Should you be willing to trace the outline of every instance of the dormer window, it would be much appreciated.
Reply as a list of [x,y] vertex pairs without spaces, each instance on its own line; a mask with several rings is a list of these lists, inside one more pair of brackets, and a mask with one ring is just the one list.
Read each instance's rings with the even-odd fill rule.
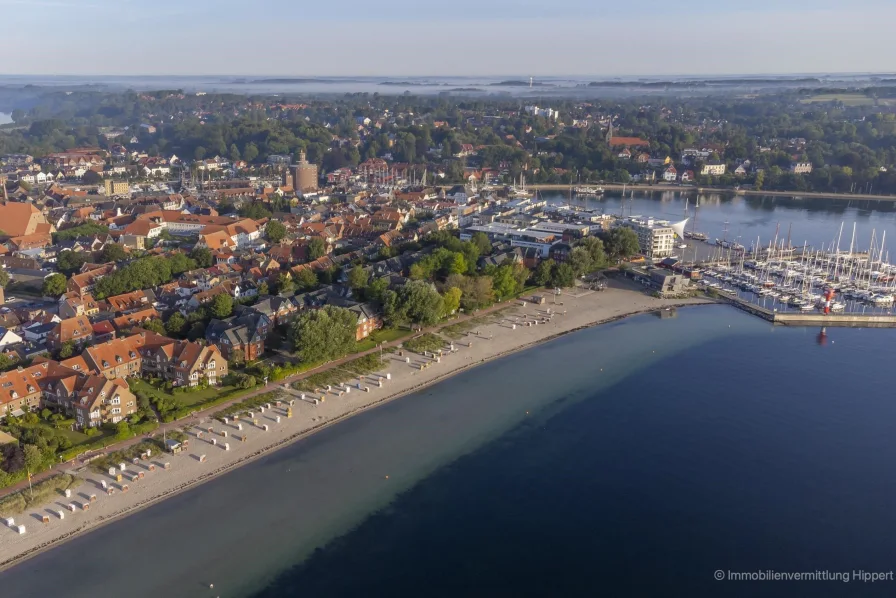
[[117,363],[121,363],[123,360],[121,356],[119,355],[117,356],[116,357],[116,361]]
[[105,368],[109,367],[109,363],[105,360],[103,360],[102,363],[103,367]]
[[135,359],[136,357],[136,356],[135,352],[131,351],[129,352],[129,356],[131,359]]
[[17,399],[18,397],[18,395],[16,391],[12,391],[11,394],[12,399]]

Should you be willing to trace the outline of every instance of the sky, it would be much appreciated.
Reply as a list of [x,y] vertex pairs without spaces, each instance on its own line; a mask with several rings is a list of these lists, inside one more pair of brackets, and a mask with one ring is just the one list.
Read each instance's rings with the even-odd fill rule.
[[434,2],[427,0],[346,0],[314,3],[304,0],[0,0],[5,46],[16,49],[0,67],[1,74],[142,75],[418,76],[557,75],[619,76],[860,72],[896,72],[896,37],[891,30],[896,14],[896,3],[891,0],[752,0],[693,0],[679,5],[662,0],[457,0]]

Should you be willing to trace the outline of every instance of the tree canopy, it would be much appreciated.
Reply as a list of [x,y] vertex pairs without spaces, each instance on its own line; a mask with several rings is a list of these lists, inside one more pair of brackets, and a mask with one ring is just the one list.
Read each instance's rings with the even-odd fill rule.
[[285,226],[280,222],[276,220],[270,220],[265,227],[265,234],[272,243],[279,243],[286,235],[287,231]]
[[49,297],[54,297],[58,298],[66,292],[67,281],[64,275],[55,273],[44,279],[42,287],[42,295]]
[[358,316],[353,312],[344,308],[328,305],[320,309],[302,312],[294,321],[290,329],[289,336],[296,353],[303,362],[314,363],[337,359],[345,355],[355,347]]

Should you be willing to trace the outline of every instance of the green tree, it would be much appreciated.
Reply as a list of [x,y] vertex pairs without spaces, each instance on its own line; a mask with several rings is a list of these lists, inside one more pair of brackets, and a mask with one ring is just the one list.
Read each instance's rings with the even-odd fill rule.
[[60,252],[57,258],[57,267],[62,274],[69,275],[78,272],[84,263],[88,262],[89,256],[84,252],[67,251]]
[[243,159],[247,162],[251,163],[255,161],[259,154],[259,151],[257,147],[254,143],[250,142],[244,147],[243,154]]
[[43,456],[39,447],[33,444],[25,444],[23,448],[25,465],[29,472],[34,472],[39,470],[43,462]]
[[229,157],[231,161],[235,162],[240,160],[240,153],[236,144],[231,144],[229,150]]
[[446,316],[454,314],[460,307],[462,293],[461,289],[454,287],[449,287],[442,293],[444,314]]
[[303,268],[297,272],[295,279],[298,288],[302,291],[309,291],[314,289],[318,286],[319,282],[317,275],[309,268]]
[[365,291],[365,296],[368,301],[382,302],[383,293],[388,289],[389,283],[388,278],[379,278],[370,281]]
[[154,332],[163,336],[166,332],[166,327],[162,320],[153,318],[142,324],[142,327],[147,330]]
[[130,425],[125,421],[119,421],[115,426],[115,438],[118,440],[123,440],[128,438],[131,436]]
[[553,268],[555,264],[554,260],[550,259],[542,260],[536,267],[533,274],[533,281],[540,286],[545,286],[549,285],[552,279]]
[[206,325],[203,321],[197,321],[192,324],[186,337],[190,340],[195,340],[200,339],[205,337],[205,333]]
[[605,237],[604,242],[608,255],[615,260],[622,259],[639,253],[640,249],[637,234],[631,229],[624,227],[617,227],[608,233]]
[[252,203],[248,203],[241,206],[238,212],[242,217],[258,220],[265,218],[270,218],[273,213],[260,203],[254,202]]
[[323,239],[319,237],[313,237],[308,244],[308,257],[311,262],[326,255],[326,245]]
[[268,283],[266,281],[262,280],[257,287],[257,291],[259,296],[266,296],[270,294],[269,287]]
[[18,364],[18,358],[12,358],[6,354],[0,354],[0,372],[4,372],[9,370]]
[[350,270],[348,276],[348,285],[357,293],[363,292],[367,286],[369,281],[369,274],[364,268],[359,265]]
[[119,262],[127,259],[127,254],[123,246],[115,243],[110,243],[105,245],[101,253],[101,259],[104,263],[109,262]]
[[480,231],[473,234],[470,242],[477,248],[480,256],[486,256],[492,253],[492,244],[487,235]]
[[459,288],[462,292],[461,303],[461,307],[466,311],[476,310],[490,305],[494,300],[493,281],[490,276],[467,276],[455,274],[456,275],[449,276],[446,282],[446,286]]
[[67,284],[66,278],[61,274],[56,273],[45,278],[42,287],[42,295],[49,297],[59,297],[65,293]]
[[576,242],[575,247],[581,247],[587,250],[591,258],[593,269],[601,269],[607,267],[608,263],[607,255],[603,243],[599,238],[591,236],[587,236]]
[[575,283],[575,272],[572,266],[566,263],[560,263],[553,266],[552,271],[552,278],[551,282],[552,286],[561,288],[572,287]]
[[444,314],[444,300],[430,283],[422,281],[409,281],[398,291],[399,311],[397,315],[398,320],[406,320],[418,324],[431,325],[436,323]]
[[357,315],[349,310],[334,306],[327,305],[321,309],[302,312],[294,321],[289,333],[289,337],[299,358],[305,363],[312,363],[328,361],[342,357],[354,348],[356,342],[357,324]]
[[278,294],[290,294],[295,292],[296,286],[295,282],[289,272],[283,272],[279,274],[277,281]]
[[202,268],[207,268],[212,266],[214,262],[214,259],[210,250],[204,247],[194,247],[188,257],[196,262],[197,267]]
[[66,341],[60,348],[58,355],[59,359],[66,359],[71,357],[74,355],[75,347],[74,342],[70,341]]
[[490,272],[494,294],[500,299],[511,297],[519,293],[523,290],[525,283],[529,276],[528,270],[521,264],[508,263],[502,265]]
[[233,308],[233,300],[232,296],[225,292],[215,295],[210,307],[210,313],[214,318],[223,319],[228,317],[232,314]]
[[170,335],[177,337],[182,335],[187,325],[187,321],[180,312],[175,311],[169,318],[165,325],[166,332]]
[[245,365],[245,352],[241,349],[236,349],[232,351],[229,362],[229,365],[234,368],[238,368]]
[[754,189],[758,191],[762,190],[765,180],[765,171],[760,171],[756,173],[754,180]]
[[92,170],[88,170],[82,175],[81,180],[85,185],[98,185],[103,181],[103,177],[98,173]]
[[593,261],[590,253],[585,247],[574,247],[569,255],[568,262],[572,268],[576,276],[580,276],[593,270]]
[[279,243],[286,235],[287,231],[285,226],[280,222],[276,220],[270,220],[265,227],[265,233],[268,239],[273,243]]

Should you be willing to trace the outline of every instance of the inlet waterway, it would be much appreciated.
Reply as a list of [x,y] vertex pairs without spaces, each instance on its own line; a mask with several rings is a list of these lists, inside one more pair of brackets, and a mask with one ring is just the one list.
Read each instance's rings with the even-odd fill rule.
[[707,234],[710,240],[725,239],[738,242],[748,247],[759,237],[764,248],[778,231],[778,241],[789,239],[794,246],[801,246],[805,243],[818,250],[836,243],[841,223],[844,223],[841,249],[848,250],[854,222],[856,226],[856,247],[867,251],[873,230],[879,243],[883,232],[889,231],[888,238],[896,242],[896,203],[892,201],[863,200],[849,201],[814,198],[759,196],[738,196],[730,193],[662,192],[647,192],[639,190],[626,192],[608,191],[600,199],[571,197],[566,193],[548,192],[539,195],[551,203],[569,203],[613,215],[642,215],[676,222],[684,219],[686,206],[691,219],[687,226],[688,232],[696,225],[698,231]]
[[[159,596],[595,596],[756,596],[756,585],[714,581],[715,570],[891,570],[896,549],[895,479],[887,473],[896,455],[891,429],[896,413],[887,376],[893,330],[837,328],[819,343],[818,330],[777,328],[725,306],[706,306],[625,320],[575,333],[462,373],[437,385],[359,415],[207,483],[36,556],[2,574],[3,598],[54,595],[64,588],[66,597]],[[891,595],[896,587],[817,582],[800,594],[799,587],[763,585],[763,596],[838,596]]]

